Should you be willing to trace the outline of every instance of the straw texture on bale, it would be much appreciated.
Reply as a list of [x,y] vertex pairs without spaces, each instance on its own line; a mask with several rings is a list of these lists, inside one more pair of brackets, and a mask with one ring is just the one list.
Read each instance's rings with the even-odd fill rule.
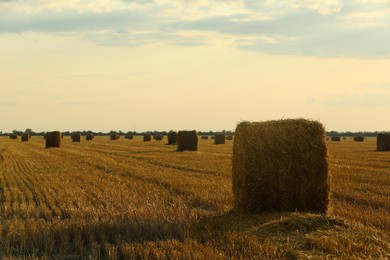
[[18,136],[17,134],[11,134],[9,138],[15,140],[19,137]]
[[46,138],[45,137],[46,143],[46,148],[54,147],[58,147],[59,148],[61,144],[61,132],[59,131],[55,131],[53,132],[48,132],[45,134]]
[[149,134],[144,134],[143,137],[143,141],[151,141],[151,135]]
[[22,133],[21,139],[22,143],[24,141],[28,141],[29,139],[29,134],[28,133],[24,133],[23,135]]
[[198,138],[196,130],[191,130],[193,131],[180,131],[178,132],[177,145],[177,151],[186,151],[184,150],[193,151],[197,151],[198,147]]
[[356,136],[356,138],[355,136],[353,140],[356,142],[363,142],[364,141],[364,137],[362,136]]
[[390,133],[379,133],[377,137],[377,151],[390,151]]
[[168,145],[175,145],[177,143],[178,133],[174,131],[170,131],[168,134]]
[[332,138],[331,136],[331,141],[341,141],[341,138],[337,136],[333,136]]
[[117,134],[111,134],[110,136],[110,140],[117,140],[121,137]]
[[225,144],[225,134],[221,133],[217,134],[216,134],[214,138],[214,144]]
[[208,140],[208,136],[201,136],[201,139],[206,140]]
[[72,142],[81,142],[81,134],[74,134],[71,136]]
[[86,136],[86,140],[90,141],[94,139],[94,135],[90,133],[89,132]]
[[237,126],[233,143],[233,152],[232,179],[235,210],[243,212],[292,211],[305,211],[325,214],[328,208],[330,196],[330,185],[331,179],[328,170],[328,152],[326,142],[325,129],[321,123],[303,119],[288,119],[279,121],[257,122],[242,122]]

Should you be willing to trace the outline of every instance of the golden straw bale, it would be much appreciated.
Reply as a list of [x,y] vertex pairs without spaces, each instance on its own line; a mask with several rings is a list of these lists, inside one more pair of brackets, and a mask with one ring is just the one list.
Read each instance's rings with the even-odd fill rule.
[[24,133],[23,135],[22,133],[21,139],[22,143],[24,141],[28,141],[29,139],[29,134],[28,133]]
[[45,137],[46,143],[46,148],[54,147],[58,147],[59,148],[61,144],[61,132],[59,131],[55,131],[53,132],[48,132],[45,134],[46,138]]
[[161,135],[154,135],[154,140],[159,141],[161,141],[163,138],[163,136]]
[[341,141],[341,138],[338,136],[333,136],[332,138],[331,136],[331,141]]
[[117,140],[121,137],[117,134],[111,134],[110,136],[110,140]]
[[94,139],[94,135],[92,133],[88,133],[86,136],[86,140],[88,140],[89,141]]
[[182,151],[186,150],[191,151],[197,151],[198,147],[198,138],[196,129],[191,131],[180,131],[178,132],[177,145],[177,151]]
[[202,138],[200,139],[207,140],[208,140],[208,136],[204,135],[200,137]]
[[151,135],[149,134],[144,134],[143,137],[143,141],[151,141]]
[[328,151],[326,143],[325,129],[321,123],[303,119],[287,119],[278,121],[256,122],[242,122],[237,126],[233,143],[233,153],[232,178],[234,201],[234,206],[236,210],[244,212],[291,211],[305,211],[326,214],[330,198],[330,187],[331,179],[328,169]]
[[377,151],[390,151],[390,133],[379,133],[377,137]]
[[175,145],[177,143],[178,133],[174,131],[170,131],[168,134],[168,145]]
[[217,133],[219,134],[215,134],[214,140],[214,144],[225,144],[225,134],[221,133]]
[[356,142],[363,142],[364,141],[364,137],[362,136],[356,136],[352,139]]
[[133,135],[132,135],[128,133],[128,134],[125,135],[125,138],[130,140],[133,139]]
[[81,134],[77,133],[79,134],[72,134],[71,136],[72,142],[81,142]]
[[16,140],[18,137],[18,135],[16,134],[11,134],[9,138],[13,140]]

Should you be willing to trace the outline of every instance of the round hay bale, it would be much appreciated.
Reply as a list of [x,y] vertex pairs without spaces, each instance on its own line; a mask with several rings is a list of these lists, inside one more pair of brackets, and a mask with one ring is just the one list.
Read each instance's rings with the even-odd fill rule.
[[93,140],[94,139],[94,135],[92,133],[88,133],[86,136],[86,140],[89,141]]
[[129,134],[127,134],[126,133],[125,138],[131,140],[133,139],[133,135]]
[[59,131],[55,131],[53,132],[48,132],[45,134],[46,138],[45,137],[46,143],[46,148],[54,147],[58,147],[59,148],[61,144],[61,132]]
[[214,144],[225,144],[225,134],[221,133],[217,133],[219,134],[215,134],[214,140]]
[[362,136],[357,136],[352,139],[356,142],[363,142],[364,141],[364,137]]
[[11,134],[9,138],[13,140],[16,140],[18,137],[18,135],[16,134]]
[[117,134],[111,134],[110,136],[110,140],[117,140],[121,137]]
[[159,141],[161,141],[163,138],[163,136],[161,135],[154,135],[154,140]]
[[202,136],[201,135],[201,139],[206,140],[208,140],[208,136],[204,136],[206,135]]
[[331,141],[336,141],[340,142],[341,140],[342,139],[338,136],[333,136],[332,138],[331,136]]
[[390,133],[379,133],[377,137],[377,151],[390,151]]
[[143,141],[151,141],[151,135],[149,134],[144,134],[143,137]]
[[177,151],[186,151],[184,150],[193,151],[197,151],[198,147],[198,138],[196,129],[191,131],[180,131],[178,132],[177,145]]
[[168,134],[168,145],[173,145],[177,144],[178,133],[174,131],[170,131]]
[[23,135],[22,133],[21,140],[22,142],[27,141],[30,139],[29,134],[28,133],[24,133]]
[[72,142],[81,142],[81,134],[72,134],[71,136]]
[[243,122],[237,125],[233,146],[232,182],[233,186],[234,206],[236,210],[244,212],[291,211],[305,211],[326,214],[330,198],[330,187],[331,179],[328,169],[328,151],[326,143],[325,129],[321,123],[303,119],[288,119],[279,121],[257,122]]

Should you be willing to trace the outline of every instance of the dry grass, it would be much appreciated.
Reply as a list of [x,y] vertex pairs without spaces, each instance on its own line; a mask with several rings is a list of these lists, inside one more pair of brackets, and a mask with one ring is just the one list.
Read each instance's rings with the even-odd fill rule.
[[389,213],[390,197],[389,153],[377,152],[375,139],[367,139],[363,144],[347,140],[340,143],[330,143],[330,166],[334,177],[333,194],[331,198],[332,210],[328,217],[318,215],[291,213],[274,213],[255,215],[240,215],[231,211],[233,203],[231,178],[232,142],[222,146],[215,146],[212,140],[199,142],[197,152],[186,153],[176,152],[175,147],[167,146],[162,142],[144,142],[142,137],[135,137],[133,141],[121,140],[110,142],[107,137],[96,137],[93,142],[72,143],[70,139],[63,139],[60,149],[43,149],[43,138],[34,138],[26,143],[12,141],[4,137],[0,138],[0,256],[20,258],[101,259],[171,259],[304,258],[336,258],[340,259],[373,258],[389,258],[390,217]]

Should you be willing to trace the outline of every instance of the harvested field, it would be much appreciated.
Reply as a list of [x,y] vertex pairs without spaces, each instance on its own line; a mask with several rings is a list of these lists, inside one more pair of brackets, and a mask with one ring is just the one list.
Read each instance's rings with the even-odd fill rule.
[[177,152],[175,147],[165,145],[165,142],[143,142],[143,136],[135,136],[133,142],[123,139],[112,142],[105,136],[95,138],[93,142],[74,143],[68,138],[61,140],[61,149],[45,149],[43,137],[32,138],[29,142],[15,142],[6,137],[0,137],[0,253],[1,257],[64,259],[96,258],[115,259],[153,258],[200,259],[322,258],[354,259],[359,258],[390,259],[390,190],[390,163],[389,152],[376,152],[376,138],[369,138],[362,142],[355,142],[351,139],[333,143],[329,141],[329,159],[333,180],[329,214],[325,216],[303,213],[274,213],[242,215],[231,211],[233,204],[232,181],[232,141],[222,146],[214,146],[214,140],[199,141],[197,152]]

